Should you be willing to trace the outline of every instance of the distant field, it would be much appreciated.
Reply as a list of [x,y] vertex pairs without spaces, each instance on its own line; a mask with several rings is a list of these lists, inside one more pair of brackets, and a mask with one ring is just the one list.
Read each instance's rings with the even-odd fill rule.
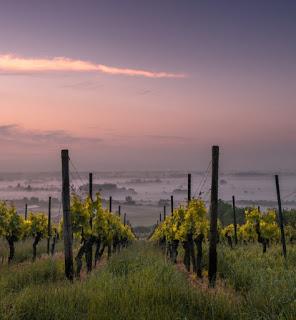
[[155,224],[158,219],[159,219],[159,214],[162,213],[163,215],[163,209],[162,207],[152,206],[142,205],[144,206],[135,206],[131,205],[129,206],[126,205],[122,206],[122,212],[126,212],[127,214],[127,219],[130,220],[131,224],[134,226],[147,226]]

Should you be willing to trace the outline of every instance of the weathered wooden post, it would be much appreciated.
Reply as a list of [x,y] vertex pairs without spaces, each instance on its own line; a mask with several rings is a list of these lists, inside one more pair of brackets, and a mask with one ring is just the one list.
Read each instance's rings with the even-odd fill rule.
[[48,208],[48,231],[47,248],[47,253],[49,256],[50,252],[50,248],[51,232],[51,197],[49,197]]
[[191,175],[189,172],[188,177],[188,195],[187,199],[188,205],[188,207],[191,200]]
[[[93,255],[92,244],[90,244],[88,249],[86,249],[85,258],[86,256],[87,271],[90,272],[91,272],[92,268]],[[93,201],[93,173],[90,172],[89,175],[89,196],[92,203]],[[90,224],[91,231],[92,233],[93,221],[93,212],[92,210],[90,214],[89,224]]]
[[172,194],[171,196],[171,214],[173,214],[174,208],[174,198]]
[[163,210],[164,208],[163,212],[164,220],[166,220],[166,205],[164,205],[164,206]]
[[93,201],[93,174],[91,173],[89,173],[89,196],[92,201]]
[[281,201],[280,190],[279,183],[279,179],[278,175],[275,175],[276,189],[277,193],[278,209],[278,220],[280,228],[281,234],[281,239],[282,245],[283,255],[286,259],[286,245],[284,229],[283,217]]
[[[93,174],[91,173],[89,173],[89,196],[91,200],[92,202],[93,200]],[[92,216],[92,212],[90,216],[90,222],[89,220],[90,226],[91,230],[92,228],[92,221],[93,217]]]
[[109,199],[109,211],[111,214],[112,210],[112,196],[110,196]]
[[25,205],[25,220],[27,220],[28,208],[27,202]]
[[124,213],[124,227],[126,224],[126,213]]
[[[109,213],[112,213],[112,196],[110,196],[109,199]],[[110,258],[112,251],[112,249],[111,244],[108,244],[108,259]]]
[[209,287],[214,288],[216,283],[217,267],[217,226],[218,204],[218,179],[219,157],[219,146],[212,146],[212,171],[211,194],[210,217],[210,231],[209,254],[209,273],[208,271]]
[[70,211],[70,196],[69,173],[69,159],[68,150],[62,150],[61,154],[62,156],[62,192],[63,214],[63,228],[64,246],[65,268],[65,274],[68,279],[72,281],[73,279],[73,262],[72,239],[72,227]]
[[118,209],[118,214],[120,218],[121,215],[121,206],[119,204]]
[[162,214],[160,212],[159,217],[159,221],[162,222]]
[[236,214],[235,198],[234,194],[232,197],[233,211],[233,216],[234,232],[234,237],[235,243],[237,246],[238,241],[237,236],[237,229]]

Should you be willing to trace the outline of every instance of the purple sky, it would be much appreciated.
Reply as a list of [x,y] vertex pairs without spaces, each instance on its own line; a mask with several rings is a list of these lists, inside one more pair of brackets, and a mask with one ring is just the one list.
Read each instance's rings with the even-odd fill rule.
[[73,159],[81,170],[167,169],[202,170],[207,166],[212,143],[221,145],[221,164],[223,170],[294,170],[296,161],[296,109],[295,102],[296,80],[296,2],[279,0],[217,1],[186,0],[80,1],[25,1],[1,0],[0,21],[0,171],[55,170],[60,169],[60,148],[69,148]]

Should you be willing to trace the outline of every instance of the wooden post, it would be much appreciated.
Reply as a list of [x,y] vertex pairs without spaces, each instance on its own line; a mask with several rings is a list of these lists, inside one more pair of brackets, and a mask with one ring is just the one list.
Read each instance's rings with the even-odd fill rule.
[[[87,269],[89,273],[92,269],[93,254],[92,245],[91,245],[89,249],[87,251],[85,255],[86,259]],[[93,203],[93,173],[90,172],[89,175],[89,196],[92,203]],[[90,215],[89,221],[91,232],[92,235],[93,219],[93,205],[92,208]]]
[[110,196],[109,199],[109,211],[111,214],[112,210],[112,196]]
[[234,232],[234,237],[235,243],[237,246],[238,241],[237,236],[237,229],[236,214],[235,198],[234,194],[232,197],[233,211],[233,216]]
[[28,210],[28,206],[26,202],[25,207],[25,220],[27,220]]
[[119,205],[118,210],[118,214],[120,218],[121,215],[121,206]]
[[93,201],[93,174],[91,173],[89,173],[89,196],[92,201]]
[[171,196],[171,214],[173,214],[174,208],[174,198],[172,194]]
[[[89,196],[91,200],[92,202],[93,200],[93,174],[91,173],[89,173]],[[92,221],[93,217],[92,216],[92,212],[91,214],[89,223],[90,225],[91,230],[92,228]]]
[[48,208],[48,231],[47,248],[47,253],[49,256],[50,252],[50,248],[51,232],[51,197],[49,197]]
[[62,156],[62,192],[63,214],[63,229],[64,245],[65,267],[65,274],[68,279],[72,281],[73,279],[73,262],[72,239],[72,227],[70,211],[70,197],[69,174],[69,159],[68,150],[62,150],[61,154]]
[[187,202],[188,200],[188,207],[191,200],[191,175],[189,172],[188,177],[188,197]]
[[277,193],[278,207],[278,220],[280,228],[281,234],[281,239],[282,245],[283,255],[286,259],[286,245],[284,229],[283,217],[281,201],[280,190],[279,183],[279,179],[278,175],[275,175],[276,189]]
[[159,219],[160,223],[162,220],[162,216],[160,212]]
[[126,224],[126,213],[124,213],[124,227]]
[[164,205],[164,211],[163,212],[164,220],[166,220],[166,205]]
[[210,232],[209,255],[209,272],[208,270],[209,287],[215,287],[216,282],[217,266],[217,252],[216,248],[217,246],[217,226],[218,204],[218,179],[219,157],[219,146],[212,146],[212,171],[211,194],[210,217]]

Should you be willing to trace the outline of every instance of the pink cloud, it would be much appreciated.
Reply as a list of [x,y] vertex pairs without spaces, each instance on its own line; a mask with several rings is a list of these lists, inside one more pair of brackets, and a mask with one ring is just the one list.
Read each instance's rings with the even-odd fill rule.
[[124,68],[109,66],[101,64],[98,64],[82,60],[75,60],[65,57],[43,58],[25,58],[10,54],[0,55],[0,73],[19,72],[23,73],[54,72],[99,72],[114,75],[137,76],[149,78],[182,78],[187,77],[183,74],[166,72],[157,72],[139,69]]

